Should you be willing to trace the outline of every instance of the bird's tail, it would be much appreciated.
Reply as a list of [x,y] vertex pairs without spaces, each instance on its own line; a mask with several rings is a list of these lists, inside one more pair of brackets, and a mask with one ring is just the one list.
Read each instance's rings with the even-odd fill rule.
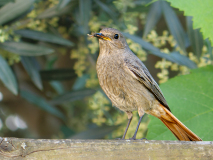
[[162,117],[158,117],[170,130],[176,137],[178,140],[183,141],[202,141],[202,139],[200,138],[189,129],[174,116],[168,109],[163,106],[161,107],[165,110],[166,114],[162,115],[160,116]]

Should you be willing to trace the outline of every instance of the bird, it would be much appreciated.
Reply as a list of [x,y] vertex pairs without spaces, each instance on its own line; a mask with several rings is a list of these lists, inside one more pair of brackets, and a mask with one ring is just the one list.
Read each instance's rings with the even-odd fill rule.
[[180,121],[173,115],[161,90],[142,61],[131,51],[127,43],[125,38],[121,32],[116,29],[112,28],[103,28],[99,33],[95,33],[87,36],[99,38],[99,53],[96,65],[97,74],[100,85],[102,89],[111,101],[113,106],[115,106],[126,113],[128,118],[128,123],[124,133],[121,139],[125,139],[126,134],[130,125],[133,116],[132,111],[138,111],[139,116],[140,118],[135,132],[132,138],[129,139],[135,140],[142,119],[145,113],[156,117],[162,121],[166,126],[174,135],[178,140],[183,141],[203,141],[198,136],[189,129]]

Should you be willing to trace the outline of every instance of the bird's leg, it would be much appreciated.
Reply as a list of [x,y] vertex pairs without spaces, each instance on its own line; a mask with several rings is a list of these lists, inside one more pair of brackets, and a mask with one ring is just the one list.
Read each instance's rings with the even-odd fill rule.
[[140,118],[138,123],[137,126],[136,130],[132,138],[129,139],[131,140],[136,140],[136,137],[140,124],[143,117],[143,114]]
[[136,140],[136,136],[141,122],[144,115],[144,113],[143,109],[139,108],[138,109],[138,113],[140,117],[139,122],[138,122],[136,130],[132,138],[129,139],[131,140]]
[[126,134],[130,124],[132,120],[133,115],[132,112],[128,111],[126,111],[128,117],[128,121],[129,120],[126,128],[123,136],[122,139],[125,139]]

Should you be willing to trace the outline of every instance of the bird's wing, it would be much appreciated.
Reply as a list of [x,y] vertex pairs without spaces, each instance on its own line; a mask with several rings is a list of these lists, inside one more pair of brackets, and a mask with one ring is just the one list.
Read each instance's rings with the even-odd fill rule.
[[125,61],[124,66],[127,67],[127,68],[140,83],[144,84],[149,91],[155,95],[155,96],[159,101],[162,104],[170,111],[170,109],[160,89],[158,85],[153,78],[146,67],[145,66],[141,61],[136,59],[132,60],[128,58],[127,58],[123,60]]

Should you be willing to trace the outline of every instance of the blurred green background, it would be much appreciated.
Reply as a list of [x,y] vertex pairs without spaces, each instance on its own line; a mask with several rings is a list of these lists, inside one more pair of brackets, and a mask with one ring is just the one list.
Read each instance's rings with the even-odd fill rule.
[[[206,38],[204,41],[199,29],[194,30],[193,27],[192,17],[187,17],[179,10],[171,7],[169,3],[165,1],[158,1],[151,3],[151,0],[26,0],[0,0],[0,102],[0,136],[27,138],[101,138],[113,139],[122,137],[124,131],[127,123],[127,116],[123,113],[111,105],[111,103],[99,86],[95,66],[99,51],[97,39],[88,37],[87,34],[94,32],[99,32],[102,27],[111,27],[122,31],[126,37],[130,48],[145,64],[154,78],[159,83],[164,83],[169,79],[177,75],[184,75],[190,73],[190,69],[206,66],[212,63],[212,49],[210,41]],[[141,124],[137,138],[141,138],[147,136],[147,127],[150,120],[146,114]],[[134,112],[134,117],[126,138],[133,136],[138,120],[137,112]]]

